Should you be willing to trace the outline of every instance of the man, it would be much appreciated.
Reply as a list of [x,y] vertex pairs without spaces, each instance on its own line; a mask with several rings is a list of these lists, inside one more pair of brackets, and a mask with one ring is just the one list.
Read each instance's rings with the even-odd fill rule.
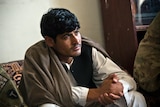
[[141,94],[135,91],[136,87],[135,81],[125,72],[112,61],[107,54],[99,45],[88,39],[84,37],[82,37],[79,31],[80,25],[75,15],[66,9],[60,8],[50,9],[47,13],[43,15],[41,22],[41,31],[42,35],[45,39],[35,44],[28,49],[25,56],[23,76],[20,86],[21,92],[28,106],[33,107],[77,107],[81,106],[92,107],[100,107],[105,106],[112,107],[116,106],[123,107],[127,106],[132,107],[146,107],[145,99]]

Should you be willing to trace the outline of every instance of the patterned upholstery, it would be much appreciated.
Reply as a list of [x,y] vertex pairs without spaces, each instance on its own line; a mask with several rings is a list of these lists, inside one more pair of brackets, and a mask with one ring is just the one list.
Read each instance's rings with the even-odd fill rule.
[[7,62],[9,63],[4,63],[0,64],[4,70],[8,73],[10,77],[15,83],[18,88],[22,75],[22,70],[23,64],[23,60],[16,60],[18,61]]
[[26,106],[23,101],[23,99],[20,94],[18,90],[18,88],[22,75],[23,60],[19,60],[21,61],[17,61],[5,63],[0,64],[0,106],[3,107],[26,107]]

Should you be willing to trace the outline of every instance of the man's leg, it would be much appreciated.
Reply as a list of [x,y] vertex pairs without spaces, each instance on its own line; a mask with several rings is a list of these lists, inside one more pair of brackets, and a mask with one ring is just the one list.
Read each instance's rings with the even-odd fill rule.
[[127,93],[126,92],[125,97],[128,107],[147,107],[146,101],[143,95],[140,93],[136,91],[131,91]]
[[147,107],[146,102],[144,96],[140,93],[136,91],[131,91],[129,92],[124,95],[125,97],[126,98],[122,97],[121,99],[117,100],[112,104],[105,106],[106,107]]
[[117,100],[113,101],[115,102],[104,107],[128,107],[126,101],[124,97],[120,98],[122,99]]

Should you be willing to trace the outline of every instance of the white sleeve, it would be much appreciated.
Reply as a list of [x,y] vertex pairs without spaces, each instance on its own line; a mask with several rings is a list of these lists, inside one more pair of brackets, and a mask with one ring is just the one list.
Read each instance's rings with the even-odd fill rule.
[[[80,87],[79,86],[75,87],[72,87],[72,90],[73,98],[76,104],[78,104],[82,106],[85,106],[86,102],[89,89],[84,87]],[[48,103],[46,103],[39,106],[40,107],[61,107],[59,106],[54,104]]]
[[86,102],[89,89],[85,87],[75,86],[77,87],[72,87],[72,92],[73,98],[76,104],[78,104],[82,106],[85,106]]
[[108,57],[104,57],[104,55],[103,55],[98,51],[94,48],[92,48],[92,58],[94,59],[93,62],[93,71],[94,69],[93,73],[94,77],[93,78],[94,81],[97,86],[101,86],[100,85],[104,79],[108,77],[109,75],[114,73],[119,77],[120,81],[123,85],[124,89],[124,91],[123,89],[124,93],[130,91],[128,90],[136,89],[136,83],[134,79],[124,71],[115,63],[110,59]]
[[[84,87],[72,87],[73,98],[76,104],[78,104],[82,106],[85,106],[88,93],[89,89]],[[48,103],[46,103],[39,106],[40,107],[61,107],[59,106],[54,104]],[[124,89],[126,89],[125,87]]]
[[61,107],[59,106],[54,104],[48,103],[46,103],[39,106],[40,107]]

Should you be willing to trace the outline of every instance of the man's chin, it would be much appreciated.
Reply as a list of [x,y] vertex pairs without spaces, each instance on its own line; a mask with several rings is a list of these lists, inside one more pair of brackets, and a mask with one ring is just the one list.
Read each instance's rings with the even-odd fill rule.
[[74,57],[78,56],[82,53],[81,52],[77,52],[73,54]]

